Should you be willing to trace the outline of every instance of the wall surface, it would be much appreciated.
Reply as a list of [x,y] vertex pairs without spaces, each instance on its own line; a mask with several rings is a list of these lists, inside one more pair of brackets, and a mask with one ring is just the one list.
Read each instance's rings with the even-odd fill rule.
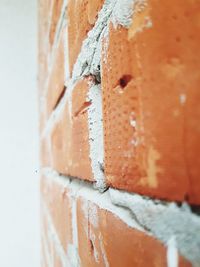
[[0,159],[1,163],[0,170],[0,266],[5,267],[23,267],[27,266],[34,267],[39,266],[39,214],[38,177],[37,173],[38,169],[38,145],[37,138],[38,134],[37,117],[37,90],[36,83],[37,78],[36,74],[37,70],[37,5],[36,1],[16,0],[1,0],[0,3],[0,124]]
[[200,22],[200,1],[191,0],[170,0],[166,1],[150,0],[67,0],[39,0],[39,17],[39,81],[40,130],[41,198],[41,263],[43,267],[57,266],[88,267],[100,266],[123,267],[166,267],[200,267],[200,218],[199,214],[200,200],[200,123],[200,90]]

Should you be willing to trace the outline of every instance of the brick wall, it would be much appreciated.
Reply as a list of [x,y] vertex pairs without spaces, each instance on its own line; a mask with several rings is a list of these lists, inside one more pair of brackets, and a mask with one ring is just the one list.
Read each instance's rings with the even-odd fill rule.
[[200,2],[196,0],[170,0],[166,1],[150,0],[39,0],[39,75],[38,79],[40,111],[41,213],[41,240],[42,246],[41,267],[79,266],[88,267],[98,266],[125,267],[131,266],[178,267],[200,266],[200,140],[200,48]]

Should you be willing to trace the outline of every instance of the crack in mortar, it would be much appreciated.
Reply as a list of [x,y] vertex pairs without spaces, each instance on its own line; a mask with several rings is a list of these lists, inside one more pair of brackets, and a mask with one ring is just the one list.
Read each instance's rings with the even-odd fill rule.
[[[165,202],[157,200],[155,201],[147,197],[145,197],[110,188],[106,192],[101,193],[93,188],[91,183],[70,177],[70,180],[67,176],[60,175],[55,171],[49,168],[44,168],[42,172],[46,178],[50,180],[54,179],[59,183],[71,190],[76,197],[82,197],[96,204],[101,208],[111,212],[118,217],[130,227],[136,229],[156,238],[167,247],[167,255],[175,255],[175,243],[180,254],[192,263],[194,267],[200,267],[200,234],[200,217],[193,213],[190,208],[186,203],[179,207],[176,203]],[[176,242],[170,242],[174,239]],[[169,245],[173,243],[173,246]]]

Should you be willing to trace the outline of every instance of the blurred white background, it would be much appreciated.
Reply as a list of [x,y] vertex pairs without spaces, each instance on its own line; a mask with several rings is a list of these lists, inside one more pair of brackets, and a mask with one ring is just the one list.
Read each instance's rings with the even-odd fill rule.
[[36,79],[37,71],[37,0],[0,0],[0,267],[34,267],[39,266],[39,224],[38,161],[37,90],[37,83]]

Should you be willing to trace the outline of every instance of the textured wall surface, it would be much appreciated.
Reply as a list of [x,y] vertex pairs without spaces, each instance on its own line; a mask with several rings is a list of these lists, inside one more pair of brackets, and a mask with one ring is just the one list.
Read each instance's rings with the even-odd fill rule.
[[170,0],[166,2],[155,0],[79,0],[73,1],[39,0],[39,86],[40,120],[41,204],[42,266],[112,266],[116,267],[133,266],[200,266],[200,219],[199,215],[200,195],[200,123],[199,89],[200,81],[200,1]]

